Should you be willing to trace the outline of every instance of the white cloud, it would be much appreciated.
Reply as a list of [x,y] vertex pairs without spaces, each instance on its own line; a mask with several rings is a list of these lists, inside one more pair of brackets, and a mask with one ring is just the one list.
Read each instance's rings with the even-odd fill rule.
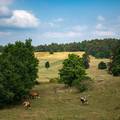
[[82,33],[80,32],[69,31],[67,32],[47,32],[42,35],[42,37],[47,38],[73,38],[82,36]]
[[0,37],[3,36],[7,36],[11,34],[10,32],[1,32],[0,30]]
[[4,17],[12,15],[11,14],[11,12],[8,7],[4,6],[1,6],[0,9],[0,17]]
[[47,22],[43,24],[48,25],[48,27],[52,27],[53,28],[54,26],[54,28],[59,27],[60,27],[60,24],[57,24],[63,22],[65,20],[62,18],[59,18],[55,19],[50,22]]
[[62,18],[58,18],[53,20],[55,22],[63,22],[65,20]]
[[88,26],[84,25],[85,26],[75,25],[77,26],[73,26],[72,29],[76,31],[83,31],[88,29]]
[[8,5],[12,3],[14,1],[12,0],[0,0],[0,5]]
[[105,29],[105,25],[104,27],[103,24],[99,23],[96,25],[96,29],[100,30],[101,29]]
[[100,21],[105,21],[105,18],[102,16],[100,15],[96,18]]
[[47,24],[51,27],[56,27],[56,24],[52,22],[50,22]]
[[98,36],[115,36],[115,33],[111,31],[95,31],[93,34],[93,35]]
[[24,10],[14,10],[12,16],[9,18],[5,18],[0,20],[0,25],[3,26],[13,27],[22,28],[33,28],[38,26],[39,24],[39,20],[32,14],[31,13]]

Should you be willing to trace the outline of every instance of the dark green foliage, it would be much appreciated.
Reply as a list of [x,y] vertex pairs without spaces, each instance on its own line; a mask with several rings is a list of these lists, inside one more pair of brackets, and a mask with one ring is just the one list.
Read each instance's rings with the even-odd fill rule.
[[69,54],[68,59],[64,60],[63,64],[63,68],[61,69],[59,75],[60,73],[60,81],[64,83],[66,85],[72,87],[70,86],[75,86],[77,85],[73,83],[80,82],[86,78],[86,75],[83,63],[82,58],[81,58],[78,56],[74,54]]
[[79,42],[80,43],[73,42],[75,43],[60,44],[54,43],[47,45],[41,45],[34,47],[34,50],[38,52],[50,52],[52,51],[56,52],[69,51],[83,51],[84,49],[84,43],[83,45]]
[[117,46],[113,48],[113,51],[111,61],[113,62],[110,63],[109,70],[114,76],[120,76],[120,40],[118,45],[117,43]]
[[85,69],[87,69],[91,66],[89,64],[90,62],[90,58],[88,54],[86,52],[85,55],[84,53],[82,57],[83,61],[83,62]]
[[37,77],[37,73],[38,69],[37,68],[38,64],[38,60],[34,57],[33,47],[31,45],[31,40],[29,39],[28,41],[27,39],[25,43],[19,42],[19,41],[14,44],[9,44],[6,46],[5,46],[3,51],[1,55],[0,56],[0,107],[4,106],[5,105],[14,103],[20,101],[29,91],[35,84],[35,81]]
[[113,67],[112,68],[112,74],[115,76],[120,76],[120,64],[119,66],[117,65]]
[[4,47],[0,45],[0,53],[3,51]]
[[45,64],[45,68],[47,68],[47,70],[50,66],[50,64],[48,60]]
[[49,45],[40,45],[36,47],[34,47],[35,51],[50,51],[48,52],[52,51],[57,52],[67,51],[71,52],[76,51],[85,51],[89,54],[95,56],[97,58],[109,58],[111,55],[112,48],[118,44],[119,39],[116,39],[109,38],[105,39],[97,39],[89,41],[85,41],[87,40],[80,42],[77,43],[77,42],[62,44],[53,43]]
[[83,92],[91,89],[92,87],[92,82],[93,82],[90,77],[84,77],[83,79],[82,77],[80,81],[79,79],[73,82],[73,85],[81,92]]
[[87,48],[85,48],[87,53],[92,55],[97,58],[109,58],[111,55],[111,51],[114,45],[115,46],[118,42],[120,40],[114,39],[102,39],[104,40],[94,39],[96,40],[89,41],[87,42],[86,47]]
[[51,54],[54,54],[54,52],[52,51],[48,52]]
[[35,85],[39,85],[40,83],[40,82],[36,80],[35,83]]
[[105,64],[102,60],[98,65],[98,69],[107,69],[107,67],[106,62]]

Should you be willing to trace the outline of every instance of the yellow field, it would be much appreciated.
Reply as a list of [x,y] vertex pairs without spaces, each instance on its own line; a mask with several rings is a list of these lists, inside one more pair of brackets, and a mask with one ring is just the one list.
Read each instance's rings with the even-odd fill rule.
[[[76,54],[80,56],[82,56],[84,52],[56,52],[53,54],[49,54],[49,52],[36,52],[35,55],[38,59],[39,61],[39,68],[38,77],[38,81],[43,82],[48,82],[50,79],[58,77],[58,71],[62,66],[62,64],[63,60],[67,58],[68,56],[68,54],[72,54],[72,53]],[[48,61],[50,62],[50,68],[48,69],[45,68],[45,62]]]

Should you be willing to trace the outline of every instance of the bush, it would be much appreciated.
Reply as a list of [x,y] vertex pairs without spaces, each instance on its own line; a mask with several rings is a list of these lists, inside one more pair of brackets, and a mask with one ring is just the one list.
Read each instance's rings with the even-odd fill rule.
[[48,60],[45,64],[45,68],[47,68],[47,70],[50,66],[50,64]]
[[83,61],[83,62],[85,69],[87,69],[91,66],[89,64],[90,62],[90,58],[88,54],[86,52],[85,55],[84,53],[82,57]]
[[50,51],[49,54],[54,54],[54,52],[52,51]]
[[98,64],[98,69],[106,69],[107,67],[106,63],[104,63],[103,61]]
[[36,80],[35,83],[35,85],[40,85],[40,82]]
[[120,40],[118,45],[117,43],[117,46],[114,47],[112,53],[110,66],[109,71],[111,73],[115,76],[120,76]]
[[69,54],[68,59],[64,60],[63,64],[63,68],[61,69],[59,75],[60,73],[60,81],[58,82],[63,82],[66,86],[70,86],[68,87],[74,86],[80,90],[81,92],[81,88],[82,90],[84,86],[85,88],[86,87],[83,91],[87,89],[87,86],[88,85],[85,85],[83,86],[82,81],[86,80],[88,77],[86,75],[85,69],[83,63],[83,59],[78,56],[73,54]]
[[92,87],[92,82],[94,82],[90,79],[92,78],[87,77],[83,78],[84,79],[74,81],[74,83],[73,83],[76,88],[81,92],[83,92],[91,89]]
[[111,71],[114,77],[115,76],[120,76],[120,66],[116,66],[114,67],[113,67]]
[[1,55],[0,56],[0,93],[1,91],[0,98],[0,107],[4,106],[5,105],[12,104],[21,101],[22,98],[27,95],[30,90],[35,85],[35,81],[37,77],[37,75],[38,67],[37,69],[38,64],[38,60],[34,57],[33,47],[31,45],[31,40],[26,40],[26,42],[25,43],[21,42],[17,42],[14,44],[9,44],[6,46],[5,47]]

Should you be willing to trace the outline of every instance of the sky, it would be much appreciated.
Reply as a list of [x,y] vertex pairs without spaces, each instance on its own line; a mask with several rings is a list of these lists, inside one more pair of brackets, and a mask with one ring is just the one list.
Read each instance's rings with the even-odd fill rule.
[[87,40],[99,38],[120,38],[120,0],[0,0],[0,45],[5,45],[9,43],[13,43],[18,40],[25,41],[25,39],[31,38],[32,40],[32,44],[35,45],[57,43],[79,42],[83,40]]

